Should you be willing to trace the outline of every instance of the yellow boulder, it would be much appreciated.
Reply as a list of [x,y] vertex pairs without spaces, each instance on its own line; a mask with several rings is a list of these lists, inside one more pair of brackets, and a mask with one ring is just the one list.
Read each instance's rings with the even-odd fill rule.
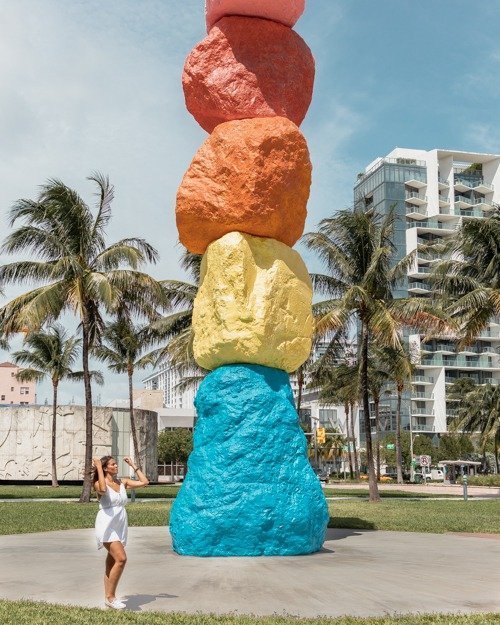
[[308,272],[299,254],[286,245],[273,239],[256,237],[232,231],[209,245],[202,261],[200,287],[194,303],[193,318],[194,342],[194,353],[197,363],[205,369],[212,370],[221,365],[239,363],[257,364],[280,369],[290,372],[294,371],[309,357],[313,328],[312,305],[312,286]]

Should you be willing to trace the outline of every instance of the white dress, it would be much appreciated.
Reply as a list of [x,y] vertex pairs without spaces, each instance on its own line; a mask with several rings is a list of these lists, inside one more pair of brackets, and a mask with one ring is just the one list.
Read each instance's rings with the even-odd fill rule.
[[98,550],[103,547],[103,543],[108,542],[120,541],[125,546],[127,542],[128,526],[128,520],[125,506],[128,502],[128,498],[124,484],[121,482],[119,492],[116,491],[107,484],[106,493],[102,495],[99,500],[99,509],[95,523],[95,530]]

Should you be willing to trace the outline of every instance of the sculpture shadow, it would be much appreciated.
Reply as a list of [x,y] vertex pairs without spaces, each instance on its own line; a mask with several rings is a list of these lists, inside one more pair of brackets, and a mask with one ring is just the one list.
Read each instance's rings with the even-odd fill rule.
[[142,606],[146,605],[155,601],[158,599],[166,598],[167,599],[172,598],[176,598],[179,596],[165,593],[159,593],[161,594],[153,595],[144,594],[130,595],[125,597],[126,605],[128,611],[136,611],[134,612],[142,611]]
[[335,532],[338,534],[333,538],[345,538],[352,535],[359,535],[359,533],[354,530],[372,530],[376,531],[376,526],[372,522],[356,517],[330,517],[328,524],[328,532]]

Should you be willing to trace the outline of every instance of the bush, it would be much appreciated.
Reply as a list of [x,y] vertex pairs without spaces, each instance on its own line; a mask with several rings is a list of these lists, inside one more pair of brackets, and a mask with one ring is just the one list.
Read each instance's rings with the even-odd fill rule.
[[[468,477],[468,484],[474,486],[483,486],[500,487],[500,475],[485,475],[481,476],[477,475]],[[457,480],[457,483],[462,484],[464,479],[460,476]]]

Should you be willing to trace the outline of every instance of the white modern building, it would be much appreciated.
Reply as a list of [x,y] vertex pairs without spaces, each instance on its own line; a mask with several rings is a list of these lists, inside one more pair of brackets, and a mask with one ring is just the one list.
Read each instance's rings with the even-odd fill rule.
[[155,372],[143,380],[144,387],[148,391],[161,391],[162,395],[162,403],[155,409],[158,414],[158,425],[159,431],[175,428],[193,428],[196,416],[194,404],[194,400],[199,384],[196,384],[189,389],[181,390],[179,386],[181,378],[177,370],[167,362],[159,371]]
[[[425,251],[425,246],[451,235],[464,219],[483,219],[495,204],[500,204],[500,155],[435,149],[431,151],[397,148],[385,157],[377,158],[360,174],[354,187],[354,202],[357,209],[373,208],[383,215],[393,206],[398,217],[394,240],[400,258],[416,249],[416,261],[409,271],[406,283],[396,296],[431,297],[431,286],[427,280],[434,263],[439,260],[439,253]],[[459,351],[454,340],[438,339],[423,343],[420,336],[410,336],[409,341],[416,352],[419,365],[414,378],[411,394],[404,403],[403,427],[411,430],[431,436],[447,432],[449,421],[455,413],[453,402],[447,398],[446,389],[458,378],[470,377],[476,384],[500,383],[500,318],[494,318],[475,344]]]

